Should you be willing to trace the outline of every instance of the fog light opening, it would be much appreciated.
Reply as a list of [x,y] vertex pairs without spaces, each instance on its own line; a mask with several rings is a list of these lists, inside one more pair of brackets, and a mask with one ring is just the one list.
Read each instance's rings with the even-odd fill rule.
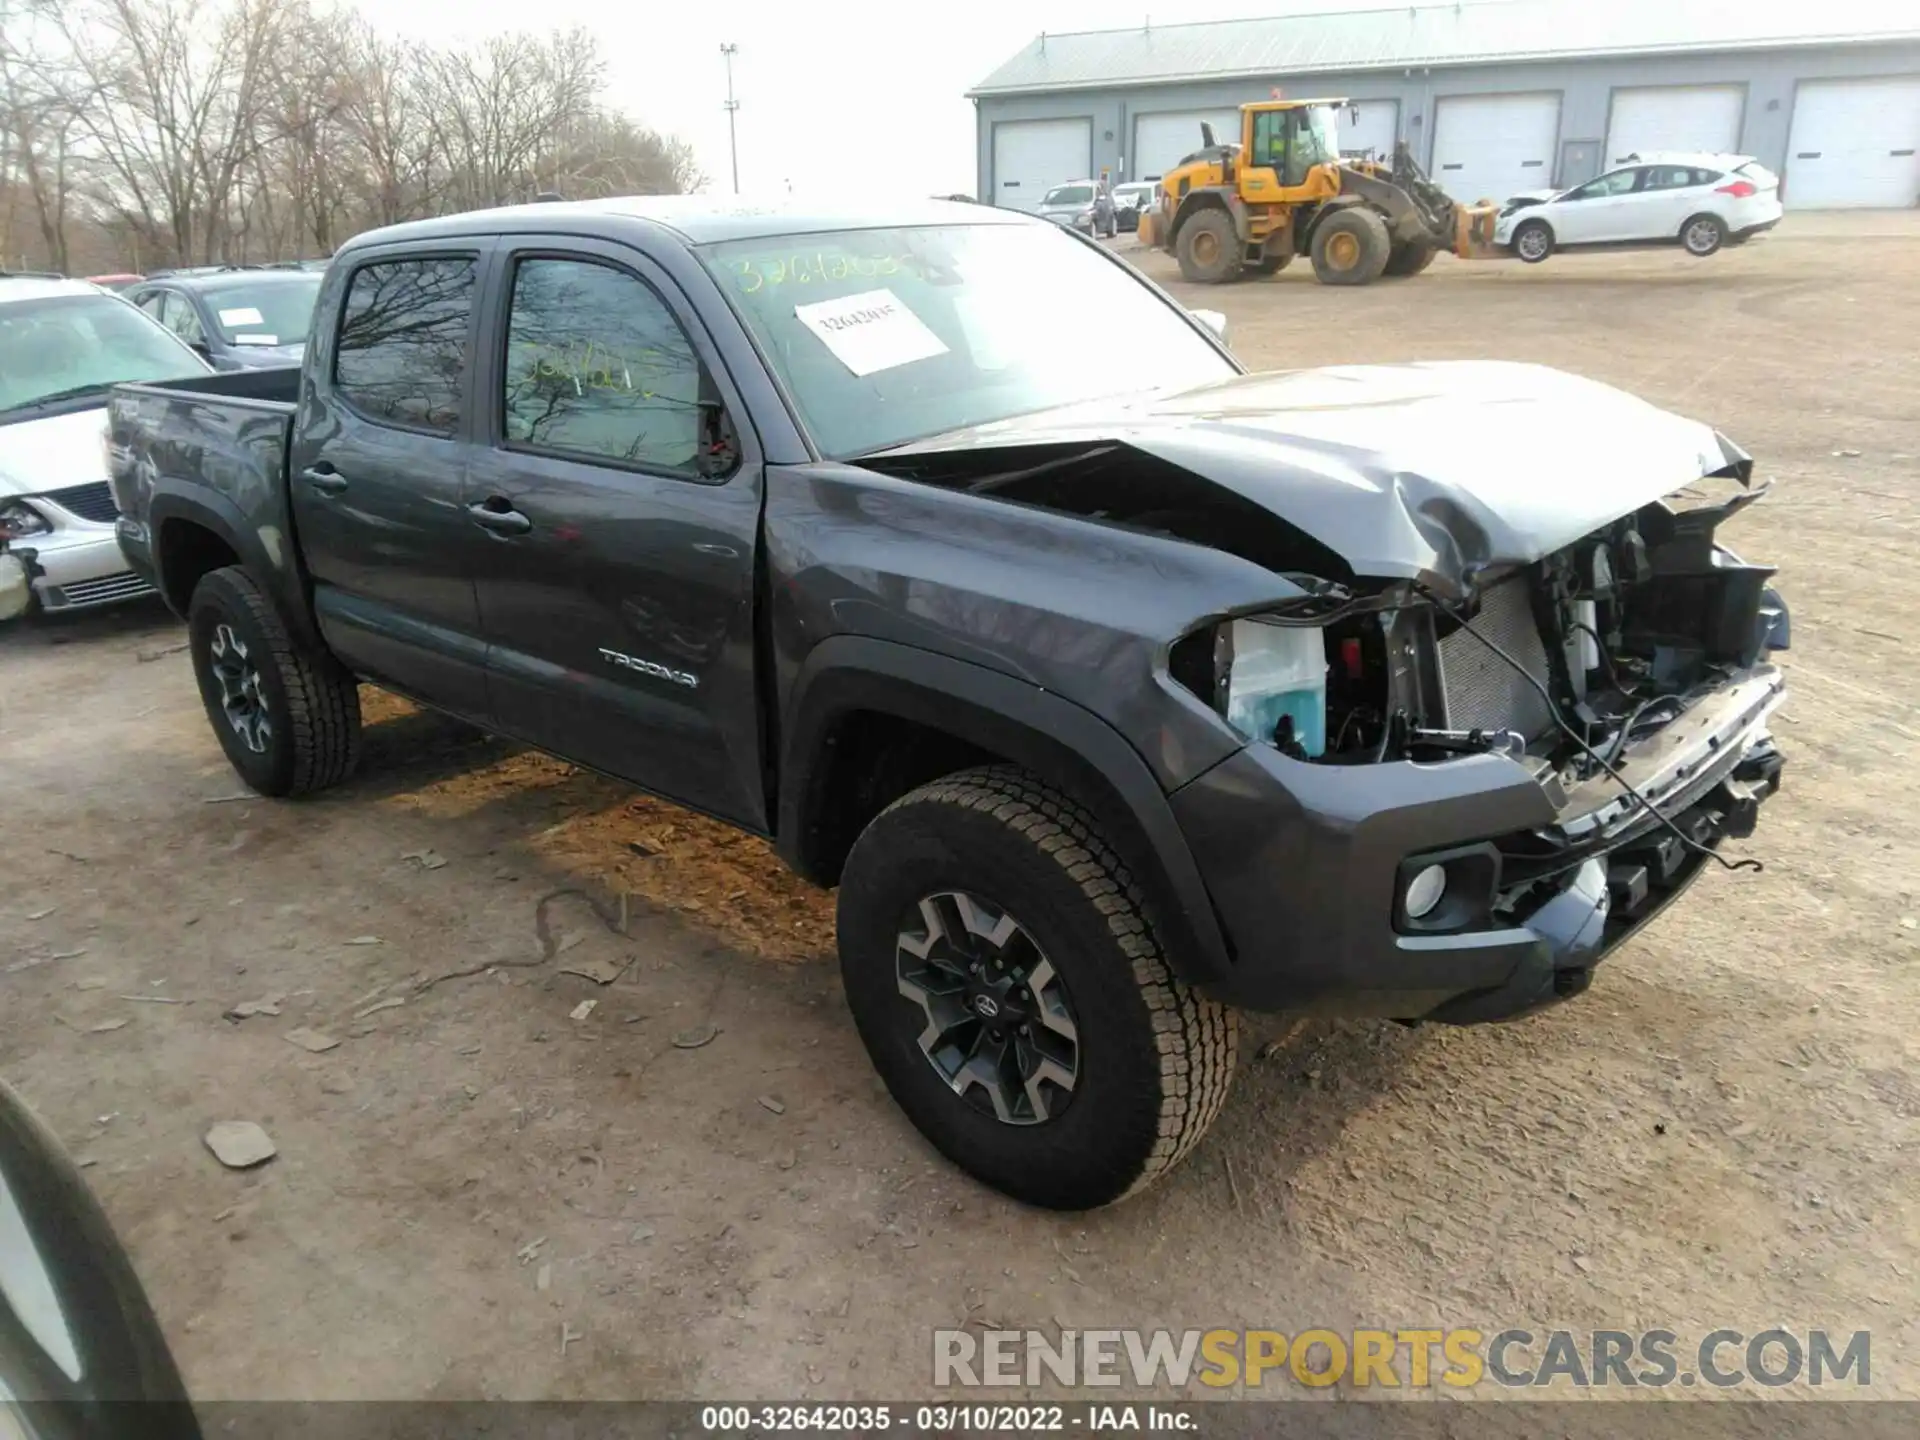
[[1439,904],[1446,893],[1447,877],[1445,867],[1437,864],[1427,866],[1417,873],[1407,885],[1404,897],[1404,912],[1409,919],[1418,920],[1428,916]]

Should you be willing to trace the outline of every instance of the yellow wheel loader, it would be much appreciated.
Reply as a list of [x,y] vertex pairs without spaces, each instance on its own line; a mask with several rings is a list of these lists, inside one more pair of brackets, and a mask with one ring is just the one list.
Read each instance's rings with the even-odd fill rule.
[[1281,270],[1297,255],[1308,255],[1322,284],[1362,285],[1385,275],[1416,275],[1443,249],[1463,258],[1490,258],[1500,253],[1493,240],[1497,205],[1463,205],[1452,200],[1422,172],[1403,143],[1391,165],[1340,157],[1338,119],[1348,101],[1335,99],[1260,102],[1242,106],[1239,142],[1217,142],[1209,126],[1202,124],[1202,147],[1161,178],[1152,206],[1141,213],[1139,241],[1172,252],[1188,282],[1218,283]]

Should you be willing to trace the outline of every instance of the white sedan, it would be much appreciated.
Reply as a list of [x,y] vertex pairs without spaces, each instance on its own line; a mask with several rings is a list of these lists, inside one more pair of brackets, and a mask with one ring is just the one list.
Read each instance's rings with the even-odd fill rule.
[[1501,208],[1495,239],[1527,263],[1539,263],[1559,249],[1590,246],[1645,246],[1677,243],[1696,258],[1711,255],[1727,244],[1737,244],[1777,224],[1782,214],[1778,178],[1750,156],[1691,154],[1631,155],[1628,163],[1569,190],[1516,195]]

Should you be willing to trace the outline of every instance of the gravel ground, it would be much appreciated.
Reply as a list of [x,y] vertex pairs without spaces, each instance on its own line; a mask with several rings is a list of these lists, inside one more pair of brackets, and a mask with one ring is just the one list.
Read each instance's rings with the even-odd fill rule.
[[[839,1000],[828,903],[781,872],[764,846],[565,766],[371,696],[368,764],[349,787],[302,805],[242,797],[204,723],[175,623],[147,608],[1,636],[0,1063],[78,1154],[133,1253],[199,1397],[900,1397],[928,1390],[932,1328],[956,1325],[1589,1328],[1872,1330],[1874,1394],[1916,1397],[1917,927],[1915,599],[1894,583],[1920,559],[1920,215],[1794,218],[1768,239],[1699,263],[1676,253],[1557,258],[1544,266],[1437,264],[1422,278],[1345,293],[1285,275],[1184,297],[1231,313],[1236,350],[1255,367],[1460,356],[1530,359],[1593,375],[1717,424],[1753,452],[1776,493],[1730,527],[1741,552],[1777,564],[1795,615],[1786,787],[1742,851],[1765,860],[1764,874],[1715,875],[1604,966],[1588,996],[1523,1024],[1471,1030],[1258,1019],[1234,1094],[1207,1142],[1158,1190],[1104,1213],[1068,1218],[1020,1210],[941,1164],[879,1091]],[[264,1124],[280,1156],[245,1175],[215,1165],[200,1136],[222,1118]],[[326,1030],[339,1046],[315,1055],[286,1042],[291,1027]],[[236,1002],[276,999],[279,1015],[223,1019]],[[586,960],[620,972],[608,987],[563,969]]]

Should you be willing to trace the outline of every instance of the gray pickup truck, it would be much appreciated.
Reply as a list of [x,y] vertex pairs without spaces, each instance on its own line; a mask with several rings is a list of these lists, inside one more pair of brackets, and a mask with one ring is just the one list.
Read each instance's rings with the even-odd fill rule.
[[1190,1151],[1220,1109],[1235,1066],[1237,1007],[1469,1023],[1518,1016],[1585,989],[1597,962],[1752,827],[1782,768],[1769,734],[1787,620],[1769,576],[1715,542],[1715,527],[1756,495],[1749,458],[1713,430],[1601,385],[1534,367],[1470,362],[1245,374],[1219,333],[1098,245],[1028,217],[941,201],[877,213],[825,213],[686,197],[541,204],[412,223],[355,239],[329,268],[303,367],[115,391],[109,445],[125,552],[190,623],[191,657],[215,734],[248,785],[284,797],[340,783],[356,764],[363,679],[770,838],[787,863],[837,896],[842,976],[857,1029],[896,1100],[937,1148],[992,1186],[1046,1207],[1090,1208],[1143,1188]]

